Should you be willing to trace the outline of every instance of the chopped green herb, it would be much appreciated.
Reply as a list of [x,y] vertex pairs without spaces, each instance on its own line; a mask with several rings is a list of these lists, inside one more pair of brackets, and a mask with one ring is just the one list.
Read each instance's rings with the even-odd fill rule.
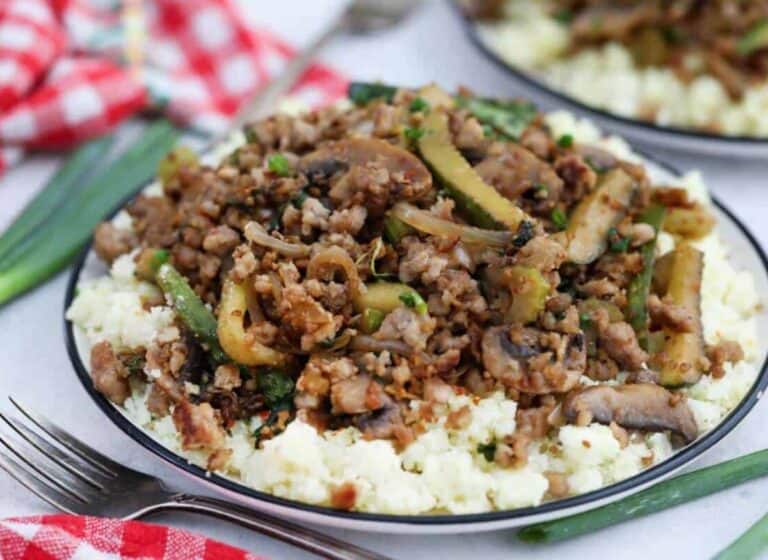
[[483,123],[482,128],[484,135],[484,137],[489,138],[493,138],[497,136],[498,136],[496,132],[492,126],[488,124],[484,124]]
[[543,192],[547,193],[548,192],[548,188],[547,185],[541,183],[534,185],[534,189],[538,192]]
[[275,369],[268,369],[258,376],[259,383],[259,388],[263,396],[265,404],[270,408],[274,408],[293,394],[294,388],[294,381],[285,373]]
[[255,143],[259,140],[253,128],[249,126],[244,129],[244,133],[247,143]]
[[362,320],[361,329],[367,334],[371,334],[378,331],[385,317],[385,313],[383,311],[373,308],[366,308],[362,314]]
[[410,103],[409,108],[410,112],[422,112],[429,109],[430,107],[429,103],[421,97],[417,97]]
[[586,329],[590,327],[592,323],[592,320],[590,315],[586,313],[580,313],[579,316],[579,321],[580,327],[582,330]]
[[268,158],[268,169],[274,173],[281,177],[286,177],[292,175],[292,169],[286,157],[281,154],[274,154]]
[[131,374],[135,374],[140,373],[143,369],[146,362],[143,356],[138,354],[134,354],[129,356],[122,361]]
[[482,455],[489,462],[494,462],[495,453],[498,445],[494,442],[486,444],[478,444],[477,448],[477,452]]
[[569,148],[573,146],[574,140],[573,136],[570,134],[564,134],[558,139],[557,143],[559,147],[565,148]]
[[408,307],[414,309],[420,315],[426,314],[428,309],[427,304],[418,292],[411,290],[402,292],[399,296],[399,299]]
[[608,233],[609,246],[610,252],[621,253],[625,252],[628,250],[630,243],[630,239],[627,237],[622,237],[615,228],[611,228]]
[[333,347],[336,341],[336,339],[337,338],[331,337],[318,343],[318,346],[325,349],[328,349]]
[[553,18],[557,21],[563,24],[569,24],[573,18],[573,14],[570,10],[566,9],[562,9],[557,11],[553,14]]
[[417,141],[425,134],[425,130],[421,128],[415,127],[407,127],[404,131],[405,138],[411,141]]
[[550,217],[554,225],[560,230],[565,230],[568,224],[568,220],[566,215],[562,209],[558,208],[554,208],[551,213]]
[[308,199],[308,194],[304,190],[300,190],[291,200],[291,204],[297,209],[301,209],[304,203]]
[[459,97],[457,100],[460,106],[464,107],[482,124],[487,136],[494,136],[515,140],[519,138],[522,133],[536,116],[537,111],[535,105],[529,102],[515,100],[506,101]]
[[392,101],[397,91],[396,87],[378,83],[371,83],[351,82],[348,88],[348,97],[354,103],[359,106],[365,105],[376,99],[382,99],[388,102]]

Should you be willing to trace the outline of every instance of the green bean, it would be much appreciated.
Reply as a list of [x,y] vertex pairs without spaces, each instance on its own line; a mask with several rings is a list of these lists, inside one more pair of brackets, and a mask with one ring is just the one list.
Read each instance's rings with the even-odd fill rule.
[[218,340],[217,329],[218,325],[217,320],[213,313],[193,290],[184,276],[179,273],[171,264],[165,263],[158,270],[156,280],[163,292],[169,297],[176,312],[183,323],[201,344],[205,345],[215,363],[219,364],[231,361],[223,351]]
[[518,537],[525,542],[534,543],[548,543],[578,536],[622,522],[649,514],[709,495],[756,478],[768,475],[768,450],[760,451],[673,478],[617,502],[586,512],[556,520],[532,525],[518,532]]

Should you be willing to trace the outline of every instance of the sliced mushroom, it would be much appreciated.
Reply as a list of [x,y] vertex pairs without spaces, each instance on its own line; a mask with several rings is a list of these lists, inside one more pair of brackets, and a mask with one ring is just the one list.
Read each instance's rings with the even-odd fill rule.
[[682,400],[675,402],[672,393],[660,386],[649,383],[639,383],[620,386],[594,386],[571,393],[563,400],[562,409],[564,416],[571,422],[582,421],[586,418],[606,425],[614,422],[625,428],[651,431],[655,432],[669,430],[683,437],[686,443],[696,440],[698,429],[692,412],[686,403]]
[[540,394],[568,391],[577,383],[586,366],[586,349],[583,334],[579,333],[571,335],[540,331],[536,329],[505,326],[499,326],[487,330],[482,340],[483,364],[489,373],[505,385],[525,393]]
[[352,424],[369,437],[377,439],[387,439],[392,438],[395,434],[396,428],[403,426],[403,421],[400,407],[391,399],[387,398],[384,405],[379,409],[374,411],[356,415],[352,417]]
[[[382,140],[373,138],[349,138],[327,144],[301,158],[299,168],[312,182],[319,183],[327,181],[334,175],[341,174],[329,193],[332,199],[343,200],[350,199],[359,186],[356,182],[373,182],[382,180],[379,171],[387,171],[388,179],[389,195],[400,200],[409,199],[417,199],[432,189],[432,176],[427,168],[418,157],[406,150]],[[363,173],[355,180],[350,179],[351,172],[357,167],[370,167],[370,174]]]

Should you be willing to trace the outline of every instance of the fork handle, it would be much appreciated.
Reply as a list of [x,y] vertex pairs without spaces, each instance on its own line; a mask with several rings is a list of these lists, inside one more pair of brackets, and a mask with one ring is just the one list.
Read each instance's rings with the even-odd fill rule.
[[152,508],[151,512],[166,510],[175,510],[203,514],[232,522],[331,560],[392,560],[387,557],[342,541],[307,528],[283,520],[276,517],[214,498],[180,493],[169,501]]

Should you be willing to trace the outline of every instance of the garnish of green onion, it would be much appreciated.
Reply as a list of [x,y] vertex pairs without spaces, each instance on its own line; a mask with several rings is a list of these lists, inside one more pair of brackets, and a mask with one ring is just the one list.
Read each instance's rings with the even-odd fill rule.
[[409,308],[414,309],[417,313],[422,315],[427,313],[428,308],[427,304],[420,294],[413,290],[403,291],[399,296],[399,299]]
[[[647,515],[691,501],[757,478],[768,475],[768,450],[763,450],[673,478],[619,501],[593,510],[556,520],[532,525],[519,531],[518,536],[522,541],[533,543],[548,543],[562,540],[588,533],[622,522]],[[735,558],[744,556],[730,556]]]
[[409,108],[410,112],[422,112],[426,110],[430,107],[429,103],[421,97],[417,97],[410,102]]
[[561,135],[557,141],[558,146],[564,148],[569,148],[573,146],[574,140],[573,136],[570,134]]
[[768,547],[768,514],[766,514],[743,534],[726,548],[716,555],[712,560],[741,560],[751,558],[758,558],[761,553]]
[[405,138],[411,141],[416,141],[420,139],[425,133],[424,129],[416,127],[407,127],[404,131]]
[[70,197],[26,239],[14,247],[0,264],[0,305],[45,281],[67,265],[89,238],[94,227],[130,195],[154,176],[160,160],[174,144],[179,132],[164,120],[149,127],[138,141],[114,161],[102,169],[83,187]]
[[550,216],[553,223],[559,230],[563,230],[567,228],[568,222],[567,216],[562,209],[558,208],[554,208],[552,211]]
[[103,159],[115,140],[111,136],[93,140],[85,144],[76,151],[72,155],[60,168],[41,191],[37,194],[5,231],[0,238],[0,266],[15,247],[25,239],[33,234],[55,211],[62,203],[67,196],[71,196],[83,179],[93,168],[95,164]]
[[274,154],[268,158],[268,169],[274,173],[281,177],[289,177],[292,173],[291,165],[283,154]]

